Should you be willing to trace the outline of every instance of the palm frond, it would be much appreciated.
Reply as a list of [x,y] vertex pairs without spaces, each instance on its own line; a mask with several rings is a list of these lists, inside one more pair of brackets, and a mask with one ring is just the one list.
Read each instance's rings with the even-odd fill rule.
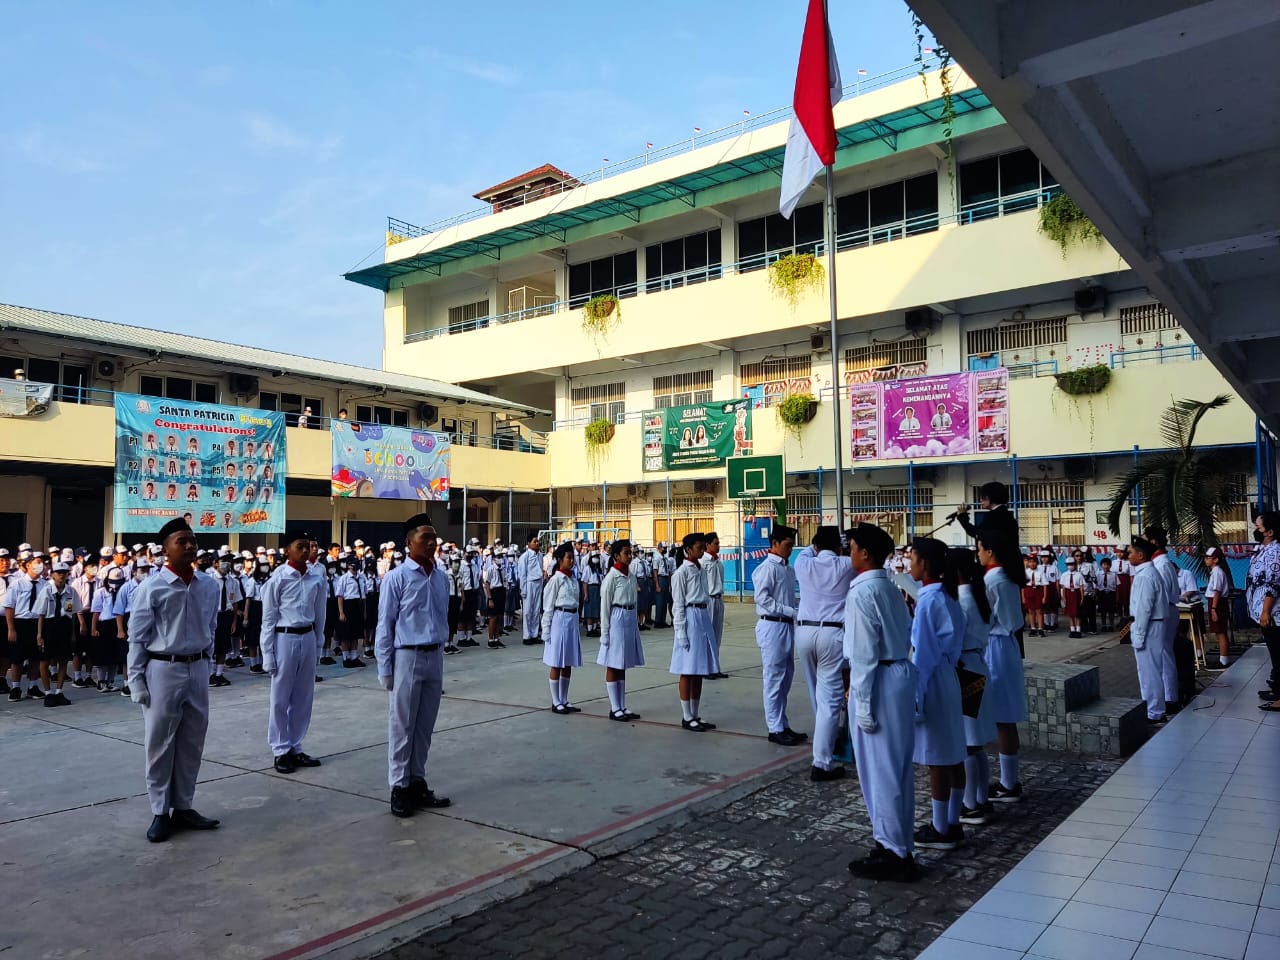
[[1196,401],[1186,399],[1179,401],[1187,418],[1188,431],[1185,446],[1188,451],[1193,444],[1196,431],[1202,418],[1210,411],[1221,409],[1230,403],[1232,398],[1230,394],[1221,394],[1206,402]]
[[1179,449],[1185,448],[1188,425],[1188,416],[1176,400],[1162,411],[1158,426],[1158,430],[1162,439],[1167,446]]
[[[1167,453],[1147,456],[1126,471],[1114,482],[1108,512],[1108,526],[1113,535],[1120,536],[1120,519],[1127,504],[1131,503],[1147,481],[1153,481],[1149,486],[1167,490],[1167,485],[1162,480],[1163,475],[1175,472],[1180,462],[1180,457]],[[1155,511],[1163,516],[1167,515],[1168,496],[1161,494],[1156,496]],[[1148,498],[1142,497],[1142,509],[1145,516],[1150,508]],[[1163,523],[1163,519],[1156,521]]]

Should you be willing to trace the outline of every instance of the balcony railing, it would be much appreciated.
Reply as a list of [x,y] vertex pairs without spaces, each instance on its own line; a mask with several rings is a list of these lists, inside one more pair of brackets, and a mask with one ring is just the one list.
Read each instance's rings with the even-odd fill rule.
[[[943,224],[964,225],[1034,208],[1047,203],[1058,187],[1010,195],[972,205],[957,213],[945,216],[930,214],[837,235],[836,250],[841,252],[897,240],[934,231]],[[634,296],[642,289],[646,293],[656,293],[719,279],[727,275],[756,272],[789,255],[809,253],[819,257],[826,255],[825,240],[817,241],[751,255],[731,263],[705,266],[670,274],[618,288],[616,295],[623,299]],[[580,308],[586,299],[579,297],[567,301],[561,300],[499,315],[405,333],[403,342],[408,344],[525,320]]]
[[1195,344],[1178,344],[1174,345],[1112,352],[1110,356],[1110,366],[1115,369],[1144,364],[1155,365],[1176,362],[1187,362],[1199,359],[1204,355]]
[[[432,432],[449,434],[454,445],[542,454],[546,452],[547,436],[545,432],[535,431],[519,426],[517,431],[509,431],[492,436],[434,430]],[[97,406],[114,406],[115,391],[99,388],[74,387],[54,385],[54,401],[71,404]],[[328,430],[337,417],[319,416],[312,414],[301,429]],[[291,428],[299,428],[300,413],[285,411],[286,425]],[[195,402],[173,399],[174,403]],[[369,423],[349,419],[350,423]],[[414,427],[409,429],[431,429]]]

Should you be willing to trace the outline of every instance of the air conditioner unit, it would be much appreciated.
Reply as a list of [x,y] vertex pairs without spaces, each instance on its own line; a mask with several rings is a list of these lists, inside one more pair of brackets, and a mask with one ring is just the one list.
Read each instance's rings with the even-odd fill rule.
[[431,425],[439,418],[439,408],[434,405],[425,402],[419,404],[417,410],[417,414],[420,421],[425,425]]
[[924,336],[931,332],[939,323],[940,317],[934,310],[925,307],[905,311],[904,324],[909,332],[918,336]]
[[230,389],[232,394],[239,397],[250,397],[258,394],[260,388],[259,377],[247,374],[233,373],[230,377]]
[[123,377],[123,366],[118,359],[103,357],[94,361],[94,374],[97,379],[108,381],[117,381]]
[[1095,473],[1095,462],[1093,457],[1081,456],[1077,457],[1068,457],[1063,459],[1063,474],[1066,479],[1078,481],[1093,481]]
[[815,353],[825,353],[830,351],[830,340],[828,334],[824,333],[815,333],[811,335],[810,342],[811,350]]
[[703,480],[694,480],[693,487],[695,493],[714,493],[716,489],[716,480],[712,479],[707,479]]
[[1076,312],[1082,315],[1089,313],[1104,313],[1107,305],[1107,289],[1101,286],[1089,286],[1074,292],[1074,305]]

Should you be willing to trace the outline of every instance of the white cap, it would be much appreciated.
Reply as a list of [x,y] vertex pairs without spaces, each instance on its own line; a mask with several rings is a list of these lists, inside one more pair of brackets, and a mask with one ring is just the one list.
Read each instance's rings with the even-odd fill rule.
[[364,540],[358,539],[354,541],[354,547],[361,547],[365,546]]
[[139,552],[144,549],[142,543],[137,543],[132,546],[132,552]]
[[105,546],[99,550],[99,558],[108,559],[112,557],[113,551],[111,547]]
[[127,553],[128,551],[126,547],[122,544],[117,544],[114,548],[114,553]]
[[30,543],[22,543],[18,545],[18,551],[30,551],[32,548]]
[[253,553],[247,549],[241,551],[240,556],[243,559],[253,559]]
[[74,550],[70,548],[64,548],[61,552],[60,557],[62,560],[69,563],[73,561],[75,556]]
[[163,555],[163,547],[157,544],[158,545],[152,545],[149,551],[150,555],[157,557]]
[[1222,555],[1222,551],[1216,547],[1209,547],[1205,552],[1205,557],[1219,557]]
[[52,565],[52,573],[63,572],[69,572],[70,568],[68,564],[59,560]]
[[144,555],[139,557],[135,564],[135,569],[150,569],[152,565],[147,557]]
[[263,555],[267,553],[265,546],[260,545],[255,548],[254,553],[257,555]]

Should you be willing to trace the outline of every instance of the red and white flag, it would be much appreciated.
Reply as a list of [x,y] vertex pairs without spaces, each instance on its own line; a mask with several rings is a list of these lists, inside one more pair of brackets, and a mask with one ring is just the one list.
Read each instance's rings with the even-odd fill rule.
[[780,213],[789,219],[801,197],[823,167],[835,163],[836,137],[832,107],[841,99],[842,86],[839,68],[826,18],[823,0],[810,0],[802,41],[793,101],[793,111],[785,152],[780,199]]

